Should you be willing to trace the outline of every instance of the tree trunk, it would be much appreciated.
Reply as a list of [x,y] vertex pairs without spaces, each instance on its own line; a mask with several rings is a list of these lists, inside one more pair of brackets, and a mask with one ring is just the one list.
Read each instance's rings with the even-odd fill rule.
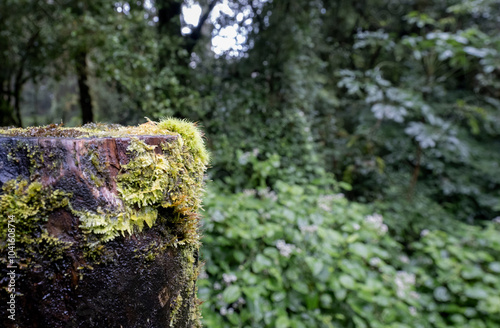
[[94,118],[93,117],[92,104],[90,92],[88,84],[88,71],[86,59],[87,55],[86,51],[82,51],[78,53],[75,59],[76,63],[75,62],[78,81],[80,105],[81,109],[82,117],[82,124],[93,122]]
[[16,125],[20,127],[22,127],[22,121],[20,105],[21,99],[21,90],[22,86],[21,84],[16,82],[14,93],[14,109],[16,121]]
[[[199,269],[198,256],[199,245],[197,203],[194,199],[200,195],[203,178],[204,165],[193,167],[192,163],[199,162],[187,149],[179,134],[152,135],[156,132],[134,130],[94,125],[92,130],[83,128],[65,129],[54,126],[21,130],[0,130],[0,252],[6,256],[1,259],[0,274],[4,281],[14,282],[15,291],[0,289],[0,327],[44,328],[83,327],[188,327],[199,326],[199,303],[196,297],[196,281]],[[11,320],[7,300],[15,299],[15,321]],[[7,256],[9,250],[14,250],[18,257],[12,258]],[[15,238],[8,239],[10,229],[15,229]]]

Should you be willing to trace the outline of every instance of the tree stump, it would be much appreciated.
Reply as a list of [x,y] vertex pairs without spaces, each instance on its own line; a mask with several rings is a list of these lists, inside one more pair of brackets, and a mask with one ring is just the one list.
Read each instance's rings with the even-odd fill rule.
[[199,210],[204,174],[208,158],[200,132],[195,125],[180,120],[168,119],[158,123],[150,122],[134,127],[93,124],[78,128],[65,128],[54,125],[37,128],[0,130],[0,225],[1,275],[2,283],[0,311],[0,327],[69,327],[200,327],[199,301],[196,296],[196,281],[200,266],[198,259],[199,241]]

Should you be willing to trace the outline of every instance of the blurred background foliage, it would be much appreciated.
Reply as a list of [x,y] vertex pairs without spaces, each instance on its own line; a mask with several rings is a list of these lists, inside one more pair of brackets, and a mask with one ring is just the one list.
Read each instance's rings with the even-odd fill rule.
[[199,285],[207,327],[497,327],[500,323],[500,137],[500,0],[365,0],[359,1],[327,0],[201,0],[89,1],[67,0],[3,0],[0,4],[0,125],[22,126],[61,123],[71,127],[92,121],[133,124],[172,115],[195,121],[203,127],[212,156],[205,206],[204,253],[206,268]]

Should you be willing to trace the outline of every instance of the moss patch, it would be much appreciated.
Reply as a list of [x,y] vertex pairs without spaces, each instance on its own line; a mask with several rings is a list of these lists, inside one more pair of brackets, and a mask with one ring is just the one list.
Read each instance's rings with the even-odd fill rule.
[[[26,258],[36,254],[54,261],[61,259],[65,251],[71,246],[72,242],[65,242],[51,236],[48,233],[43,227],[48,218],[48,214],[59,208],[67,206],[71,195],[61,191],[43,187],[39,182],[30,183],[26,180],[18,179],[8,181],[3,185],[0,200],[0,236],[7,236],[8,226],[8,217],[12,215],[14,218],[14,223],[16,234],[16,245],[23,245],[21,254],[17,255],[21,257],[21,266]],[[0,241],[0,251],[5,251],[7,244],[5,238]]]
[[[128,149],[130,157],[129,163],[122,166],[122,172],[117,177],[117,191],[124,204],[123,210],[110,212],[100,209],[94,212],[73,211],[80,218],[82,229],[100,236],[105,241],[111,240],[121,234],[128,233],[141,232],[145,226],[152,227],[158,216],[158,210],[170,208],[174,210],[170,223],[176,225],[176,243],[199,243],[198,226],[199,219],[197,212],[200,208],[203,183],[203,174],[206,168],[205,163],[200,158],[196,158],[191,150],[180,135],[177,139],[159,146],[146,144],[137,138],[133,138]],[[159,154],[155,151],[158,146],[163,151]]]
[[206,164],[209,162],[210,158],[209,154],[204,145],[203,135],[196,125],[188,121],[174,118],[168,118],[159,122],[157,125],[160,129],[169,131],[174,132],[180,134],[185,142],[188,149],[192,152],[193,156],[198,158]]

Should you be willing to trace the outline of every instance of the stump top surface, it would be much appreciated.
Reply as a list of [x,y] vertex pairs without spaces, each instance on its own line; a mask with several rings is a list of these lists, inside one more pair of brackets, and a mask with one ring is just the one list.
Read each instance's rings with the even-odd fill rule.
[[135,126],[123,126],[115,124],[90,123],[80,127],[66,128],[61,125],[53,124],[39,127],[17,128],[10,127],[4,128],[0,127],[0,140],[3,138],[15,138],[76,139],[125,138],[130,138],[138,136],[150,136],[152,137],[159,136],[163,139],[172,137],[174,140],[179,135],[182,139],[184,144],[194,156],[200,159],[205,165],[209,163],[210,156],[204,145],[203,134],[196,124],[180,119],[172,118],[169,118],[156,122],[149,120],[146,123]]
[[6,127],[8,128],[0,128],[0,137],[49,138],[89,138],[130,137],[141,135],[177,135],[177,132],[174,132],[160,126],[151,121],[137,126],[123,126],[115,124],[90,123],[80,127],[63,127],[62,125],[52,124],[45,126],[36,127],[18,128]]

